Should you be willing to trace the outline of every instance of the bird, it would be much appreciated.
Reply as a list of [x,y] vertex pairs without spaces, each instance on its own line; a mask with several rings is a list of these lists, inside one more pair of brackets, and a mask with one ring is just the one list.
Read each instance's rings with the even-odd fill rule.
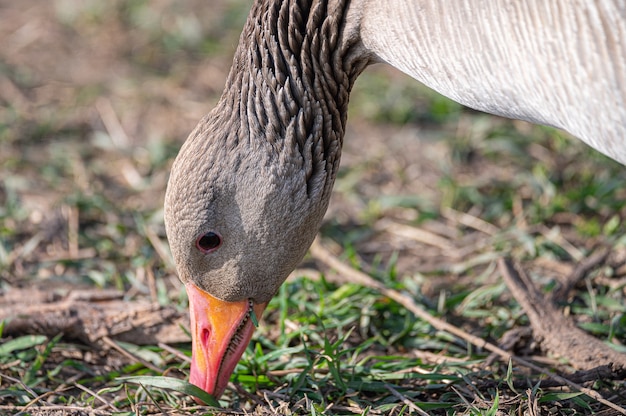
[[298,265],[313,241],[325,214],[339,165],[351,88],[359,75],[370,65],[383,62],[399,69],[423,84],[466,106],[492,114],[561,128],[620,163],[626,163],[626,1],[620,0],[386,0],[255,0],[242,32],[222,96],[214,108],[201,119],[182,146],[172,166],[165,196],[164,217],[166,232],[178,274],[189,296],[192,351],[190,382],[219,398],[255,330],[256,322],[291,271]]

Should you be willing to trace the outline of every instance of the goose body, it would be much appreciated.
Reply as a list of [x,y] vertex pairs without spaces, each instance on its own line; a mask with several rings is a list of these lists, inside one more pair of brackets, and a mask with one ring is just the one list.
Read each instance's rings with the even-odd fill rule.
[[448,97],[471,108],[502,116],[558,127],[567,131],[603,153],[626,164],[626,5],[625,1],[585,0],[517,1],[511,0],[420,1],[391,0],[386,2],[368,1],[364,7],[359,34],[365,48],[381,59]]
[[626,162],[626,2],[614,0],[525,0],[459,0],[449,1],[387,0],[257,0],[253,5],[238,46],[224,92],[216,107],[203,118],[184,144],[172,168],[165,201],[165,219],[168,238],[181,280],[185,283],[190,301],[193,348],[191,382],[219,397],[254,330],[252,314],[259,316],[278,288],[302,258],[316,234],[327,207],[339,163],[350,90],[358,75],[371,63],[386,62],[462,104],[491,113],[561,127],[619,162]]

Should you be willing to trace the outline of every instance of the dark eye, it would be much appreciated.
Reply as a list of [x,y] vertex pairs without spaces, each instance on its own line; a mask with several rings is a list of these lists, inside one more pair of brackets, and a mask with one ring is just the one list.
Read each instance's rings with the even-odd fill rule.
[[199,237],[196,241],[196,247],[201,251],[205,253],[209,253],[217,249],[221,245],[222,241],[221,236],[214,232],[207,232]]

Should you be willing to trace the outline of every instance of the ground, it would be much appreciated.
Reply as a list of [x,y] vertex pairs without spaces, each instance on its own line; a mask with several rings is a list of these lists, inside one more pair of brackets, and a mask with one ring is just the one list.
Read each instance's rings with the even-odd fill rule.
[[97,0],[0,1],[0,321],[0,414],[64,415],[245,413],[250,414],[620,414],[626,406],[625,352],[626,332],[626,243],[624,231],[626,169],[558,130],[485,115],[462,107],[382,64],[369,69],[357,82],[352,96],[341,170],[318,242],[271,303],[217,410],[197,405],[176,381],[188,378],[190,349],[186,299],[172,263],[163,226],[162,199],[171,163],[187,134],[219,98],[250,2],[242,0],[181,1]]

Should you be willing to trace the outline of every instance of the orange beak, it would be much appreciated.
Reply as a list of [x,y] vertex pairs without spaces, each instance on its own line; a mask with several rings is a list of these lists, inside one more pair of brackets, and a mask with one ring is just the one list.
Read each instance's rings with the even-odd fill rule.
[[189,298],[192,341],[192,360],[190,374],[190,382],[217,398],[222,394],[236,365],[246,348],[251,338],[255,328],[251,314],[254,313],[257,317],[261,316],[267,304],[254,304],[250,299],[238,302],[225,302],[214,297],[202,290],[192,283],[187,283],[185,287]]

